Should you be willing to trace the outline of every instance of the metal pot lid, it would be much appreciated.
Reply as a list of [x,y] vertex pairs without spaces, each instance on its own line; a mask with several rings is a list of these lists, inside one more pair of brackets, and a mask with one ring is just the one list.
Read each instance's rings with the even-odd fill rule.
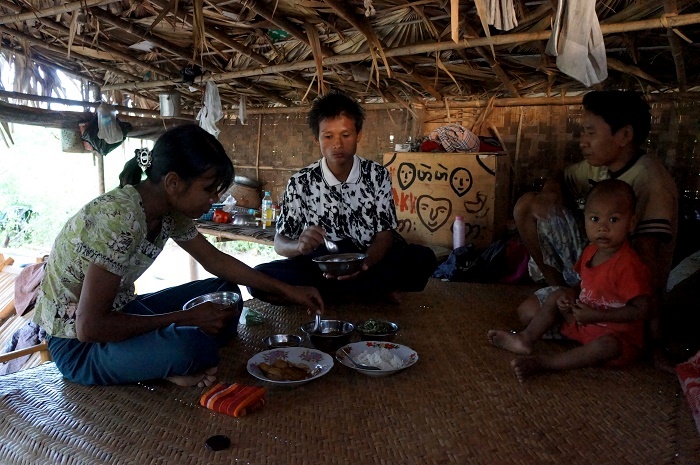
[[261,183],[258,181],[242,176],[235,176],[234,179],[234,183],[237,184],[255,188],[257,188],[261,187]]

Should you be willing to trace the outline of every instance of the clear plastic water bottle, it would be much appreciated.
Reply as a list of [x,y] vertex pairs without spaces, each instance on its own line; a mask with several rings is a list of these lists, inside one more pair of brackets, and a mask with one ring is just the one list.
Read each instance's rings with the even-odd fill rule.
[[466,229],[463,217],[458,215],[455,219],[453,226],[453,249],[465,246],[466,238]]
[[272,206],[272,200],[269,191],[265,191],[264,196],[262,200],[261,213],[261,221],[263,229],[267,227],[272,225],[272,217],[273,213]]

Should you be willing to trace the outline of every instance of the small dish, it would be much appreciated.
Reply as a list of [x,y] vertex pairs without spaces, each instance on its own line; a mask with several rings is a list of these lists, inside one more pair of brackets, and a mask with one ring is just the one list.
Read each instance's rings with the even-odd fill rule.
[[399,330],[398,324],[385,320],[369,319],[360,323],[356,326],[356,330],[360,335],[361,341],[385,341],[390,342],[394,340]]
[[302,338],[300,336],[291,334],[276,334],[267,337],[263,339],[264,344],[270,349],[292,347],[296,347],[300,346],[302,342]]
[[[247,364],[247,369],[250,374],[256,378],[269,383],[286,386],[294,386],[301,385],[319,378],[329,372],[334,364],[333,358],[329,355],[319,350],[301,347],[291,347],[287,348],[283,348],[267,350],[259,353],[250,358]],[[272,380],[266,377],[260,369],[258,365],[262,363],[272,364],[277,359],[281,359],[293,364],[302,364],[307,366],[312,374],[310,378],[297,381],[282,381]]]
[[[348,344],[344,346],[336,351],[336,359],[342,364],[356,371],[369,376],[376,377],[387,376],[403,370],[415,364],[418,360],[418,356],[416,352],[409,347],[389,342],[373,341],[365,341]],[[371,370],[359,369],[354,366],[351,361],[347,359],[346,350],[353,357],[356,362],[366,364],[367,362],[360,356],[366,352],[369,354],[382,353],[384,348],[390,355],[394,355],[403,363],[400,368],[391,369]]]

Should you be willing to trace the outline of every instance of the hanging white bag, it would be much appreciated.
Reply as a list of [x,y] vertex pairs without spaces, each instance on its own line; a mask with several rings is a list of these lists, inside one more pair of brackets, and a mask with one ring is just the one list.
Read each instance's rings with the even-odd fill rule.
[[124,137],[116,116],[117,112],[115,107],[103,102],[97,107],[98,131],[97,137],[103,140],[108,144],[113,144],[120,143]]

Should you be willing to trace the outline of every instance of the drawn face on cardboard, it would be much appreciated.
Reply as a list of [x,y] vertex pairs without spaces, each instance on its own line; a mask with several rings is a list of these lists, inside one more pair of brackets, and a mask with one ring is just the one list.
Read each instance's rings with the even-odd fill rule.
[[399,166],[397,177],[398,183],[402,190],[406,190],[411,186],[414,181],[416,177],[416,169],[414,163],[410,163],[402,162]]
[[431,232],[435,232],[443,226],[451,216],[452,205],[449,199],[443,198],[435,198],[428,195],[423,195],[418,197],[416,201],[418,217],[424,226]]
[[453,191],[460,197],[464,195],[471,189],[472,185],[472,176],[470,171],[465,168],[459,167],[452,171],[450,178],[450,185]]

